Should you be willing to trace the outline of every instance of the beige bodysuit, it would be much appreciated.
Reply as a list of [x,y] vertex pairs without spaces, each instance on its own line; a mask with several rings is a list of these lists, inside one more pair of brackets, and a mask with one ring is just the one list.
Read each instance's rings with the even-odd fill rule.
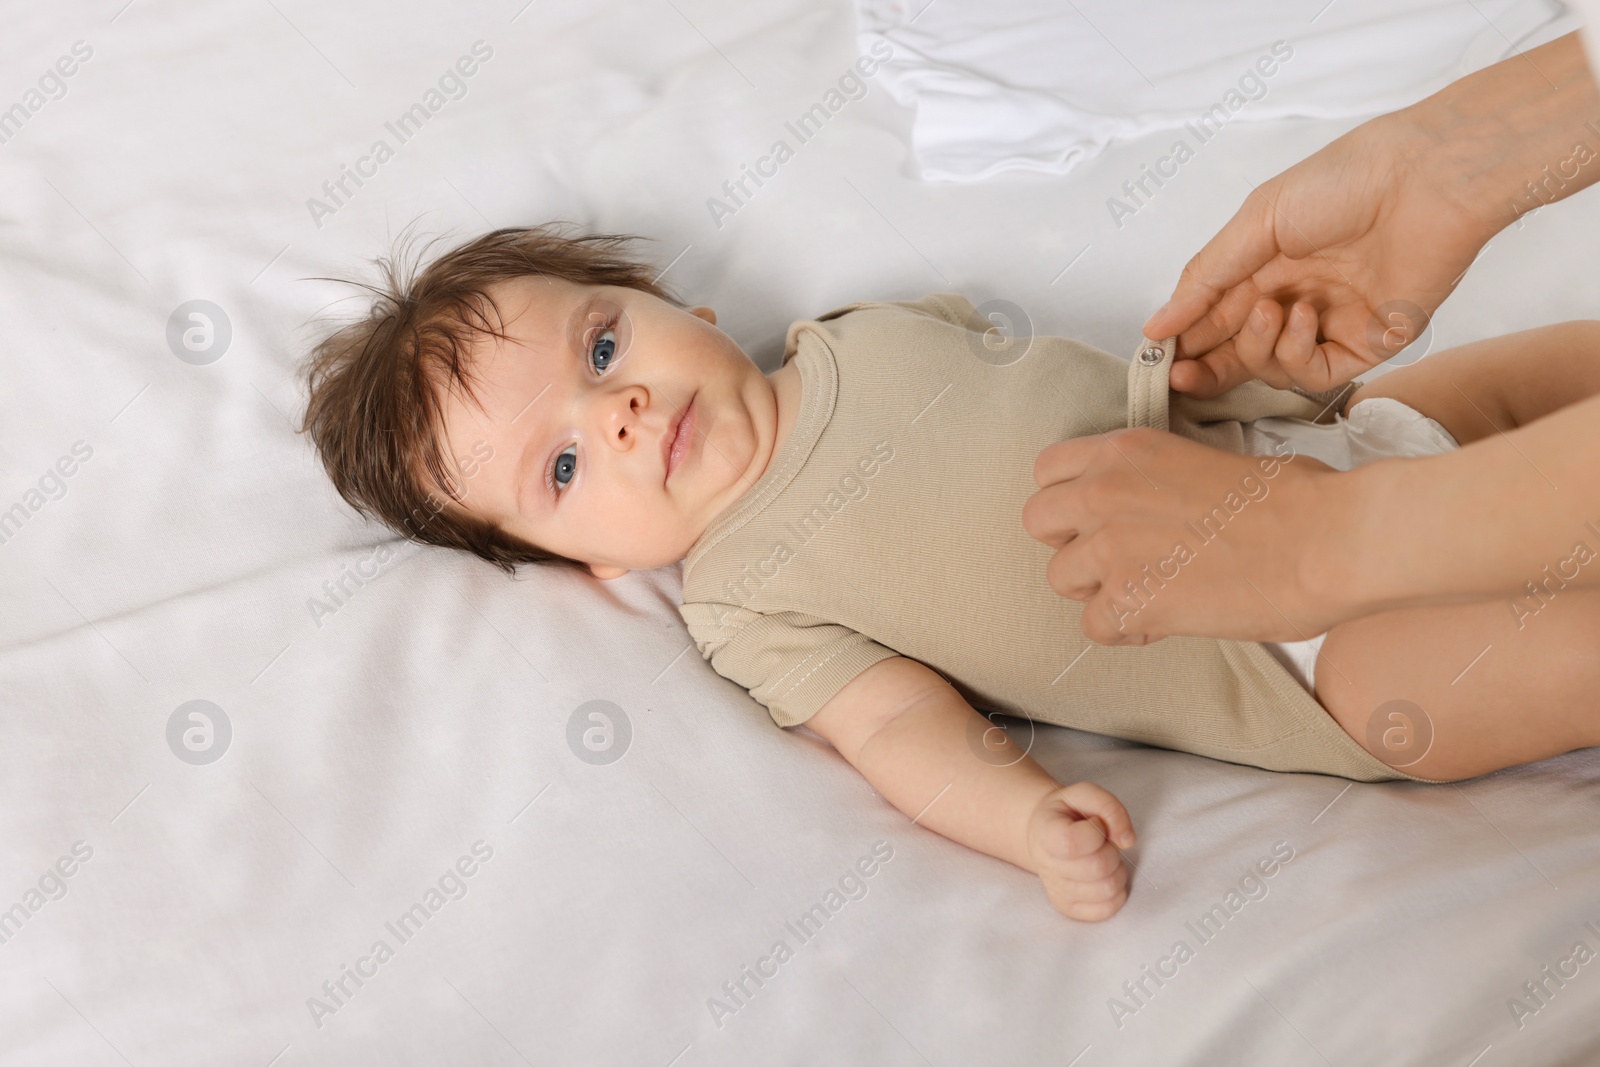
[[1233,451],[1242,451],[1241,422],[1266,417],[1330,418],[1336,396],[1307,396],[1253,382],[1205,402],[1167,392],[1174,342],[1144,344],[1131,363],[1078,341],[1044,336],[997,356],[982,334],[991,325],[959,294],[935,294],[917,302],[854,303],[789,327],[783,360],[796,362],[802,383],[799,410],[789,435],[755,486],[721,514],[693,545],[684,563],[682,614],[700,651],[719,673],[747,689],[783,728],[804,722],[853,677],[878,660],[903,654],[941,673],[975,707],[1274,770],[1319,772],[1364,781],[1420,778],[1384,764],[1352,739],[1261,644],[1176,636],[1142,647],[1093,645],[1080,630],[1081,604],[1055,595],[1044,578],[1053,551],[1022,529],[1022,505],[1037,489],[1031,474],[1039,451],[1052,442],[1129,425],[1153,425]]

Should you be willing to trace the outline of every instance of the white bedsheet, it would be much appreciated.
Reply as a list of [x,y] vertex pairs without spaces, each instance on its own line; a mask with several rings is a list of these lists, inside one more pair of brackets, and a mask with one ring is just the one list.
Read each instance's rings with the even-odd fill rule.
[[1113,142],[1164,130],[1196,152],[1230,122],[1298,116],[1330,118],[1379,113],[1405,106],[1534,40],[1547,40],[1577,25],[1557,0],[1211,0],[1205,3],[1128,3],[1121,0],[1087,0],[1065,5],[1056,0],[858,0],[860,47],[891,55],[881,79],[893,98],[917,111],[911,137],[925,179],[971,181],[1016,168],[1063,175]]
[[[515,582],[473,559],[410,546],[347,511],[290,425],[302,402],[293,376],[318,313],[344,290],[306,278],[348,272],[409,222],[456,235],[558,217],[657,237],[652,253],[682,294],[715,306],[730,333],[770,368],[788,322],[857,298],[912,298],[945,288],[1017,302],[1036,327],[1126,353],[1188,256],[1260,181],[1341,132],[1337,121],[1235,125],[1118,229],[1103,202],[1162,140],[1118,144],[1065,179],[1013,174],[971,187],[927,186],[908,174],[906,116],[873,84],[718,224],[708,204],[844,74],[857,55],[850,4],[479,0],[465,4],[122,1],[13,9],[0,44],[0,107],[20,100],[80,40],[92,53],[1,147],[5,418],[0,424],[0,506],[28,511],[0,548],[0,909],[24,906],[0,948],[0,1065],[818,1064],[1546,1064],[1594,1061],[1600,963],[1587,964],[1519,1027],[1507,1002],[1600,927],[1600,760],[1592,750],[1456,786],[1373,785],[1266,772],[1041,726],[1031,751],[1060,777],[1093,779],[1124,799],[1141,830],[1131,900],[1111,923],[1075,925],[1052,912],[1033,877],[912,825],[813,734],[777,731],[759,706],[694,655],[675,609],[675,568],[603,583],[532,569]],[[1600,194],[1536,213],[1493,243],[1434,325],[1438,345],[1596,312],[1587,278]],[[307,205],[480,40],[493,52],[424,126],[320,221]],[[173,355],[167,320],[193,299],[221,307],[232,330],[222,357],[199,366]],[[215,763],[185,763],[168,743],[173,714],[195,699],[223,709],[232,738]],[[606,766],[578,759],[568,726],[591,700],[616,704],[632,727],[625,757]],[[1276,847],[1293,857],[1204,945],[1188,929]],[[784,940],[794,952],[739,1009],[716,1019],[707,1003]],[[1137,1006],[1124,990],[1183,939],[1197,952]],[[784,925],[829,902],[839,908],[804,942]],[[827,894],[865,858],[874,872],[836,900]],[[385,924],[437,903],[403,941]]]

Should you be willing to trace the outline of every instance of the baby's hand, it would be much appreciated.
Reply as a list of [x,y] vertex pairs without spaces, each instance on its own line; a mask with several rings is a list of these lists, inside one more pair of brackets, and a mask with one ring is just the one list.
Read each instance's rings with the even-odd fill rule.
[[1109,792],[1091,783],[1081,782],[1047,793],[1033,811],[1028,826],[1028,846],[1034,869],[1041,877],[1048,898],[1057,911],[1070,918],[1099,922],[1114,915],[1126,900],[1128,871],[1119,850],[1136,843],[1131,821],[1123,805]]

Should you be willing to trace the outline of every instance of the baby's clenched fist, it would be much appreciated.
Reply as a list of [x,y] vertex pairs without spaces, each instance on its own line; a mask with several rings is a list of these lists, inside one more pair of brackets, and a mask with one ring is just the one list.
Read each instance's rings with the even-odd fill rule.
[[1100,921],[1115,915],[1127,898],[1128,870],[1120,851],[1135,844],[1135,835],[1126,809],[1111,793],[1091,783],[1079,782],[1047,793],[1031,813],[1028,829],[1028,847],[1033,870],[1040,876],[1050,903],[1066,917],[1088,921]]

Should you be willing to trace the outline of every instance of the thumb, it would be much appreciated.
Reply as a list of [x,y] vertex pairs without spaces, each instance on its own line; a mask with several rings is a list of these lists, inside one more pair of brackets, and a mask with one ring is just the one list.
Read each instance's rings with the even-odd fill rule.
[[1136,841],[1131,819],[1122,803],[1107,790],[1088,782],[1077,782],[1063,789],[1058,795],[1067,808],[1081,819],[1094,823],[1105,838],[1118,848],[1130,848]]
[[1254,190],[1230,220],[1185,266],[1171,298],[1147,320],[1142,331],[1147,338],[1160,339],[1185,332],[1221,302],[1228,291],[1251,276],[1277,256],[1280,250],[1276,238],[1271,197],[1275,182],[1269,182]]
[[1170,374],[1170,389],[1200,400],[1213,397],[1255,377],[1254,373],[1238,357],[1234,341],[1230,338],[1203,355],[1192,359],[1180,359],[1173,364]]

